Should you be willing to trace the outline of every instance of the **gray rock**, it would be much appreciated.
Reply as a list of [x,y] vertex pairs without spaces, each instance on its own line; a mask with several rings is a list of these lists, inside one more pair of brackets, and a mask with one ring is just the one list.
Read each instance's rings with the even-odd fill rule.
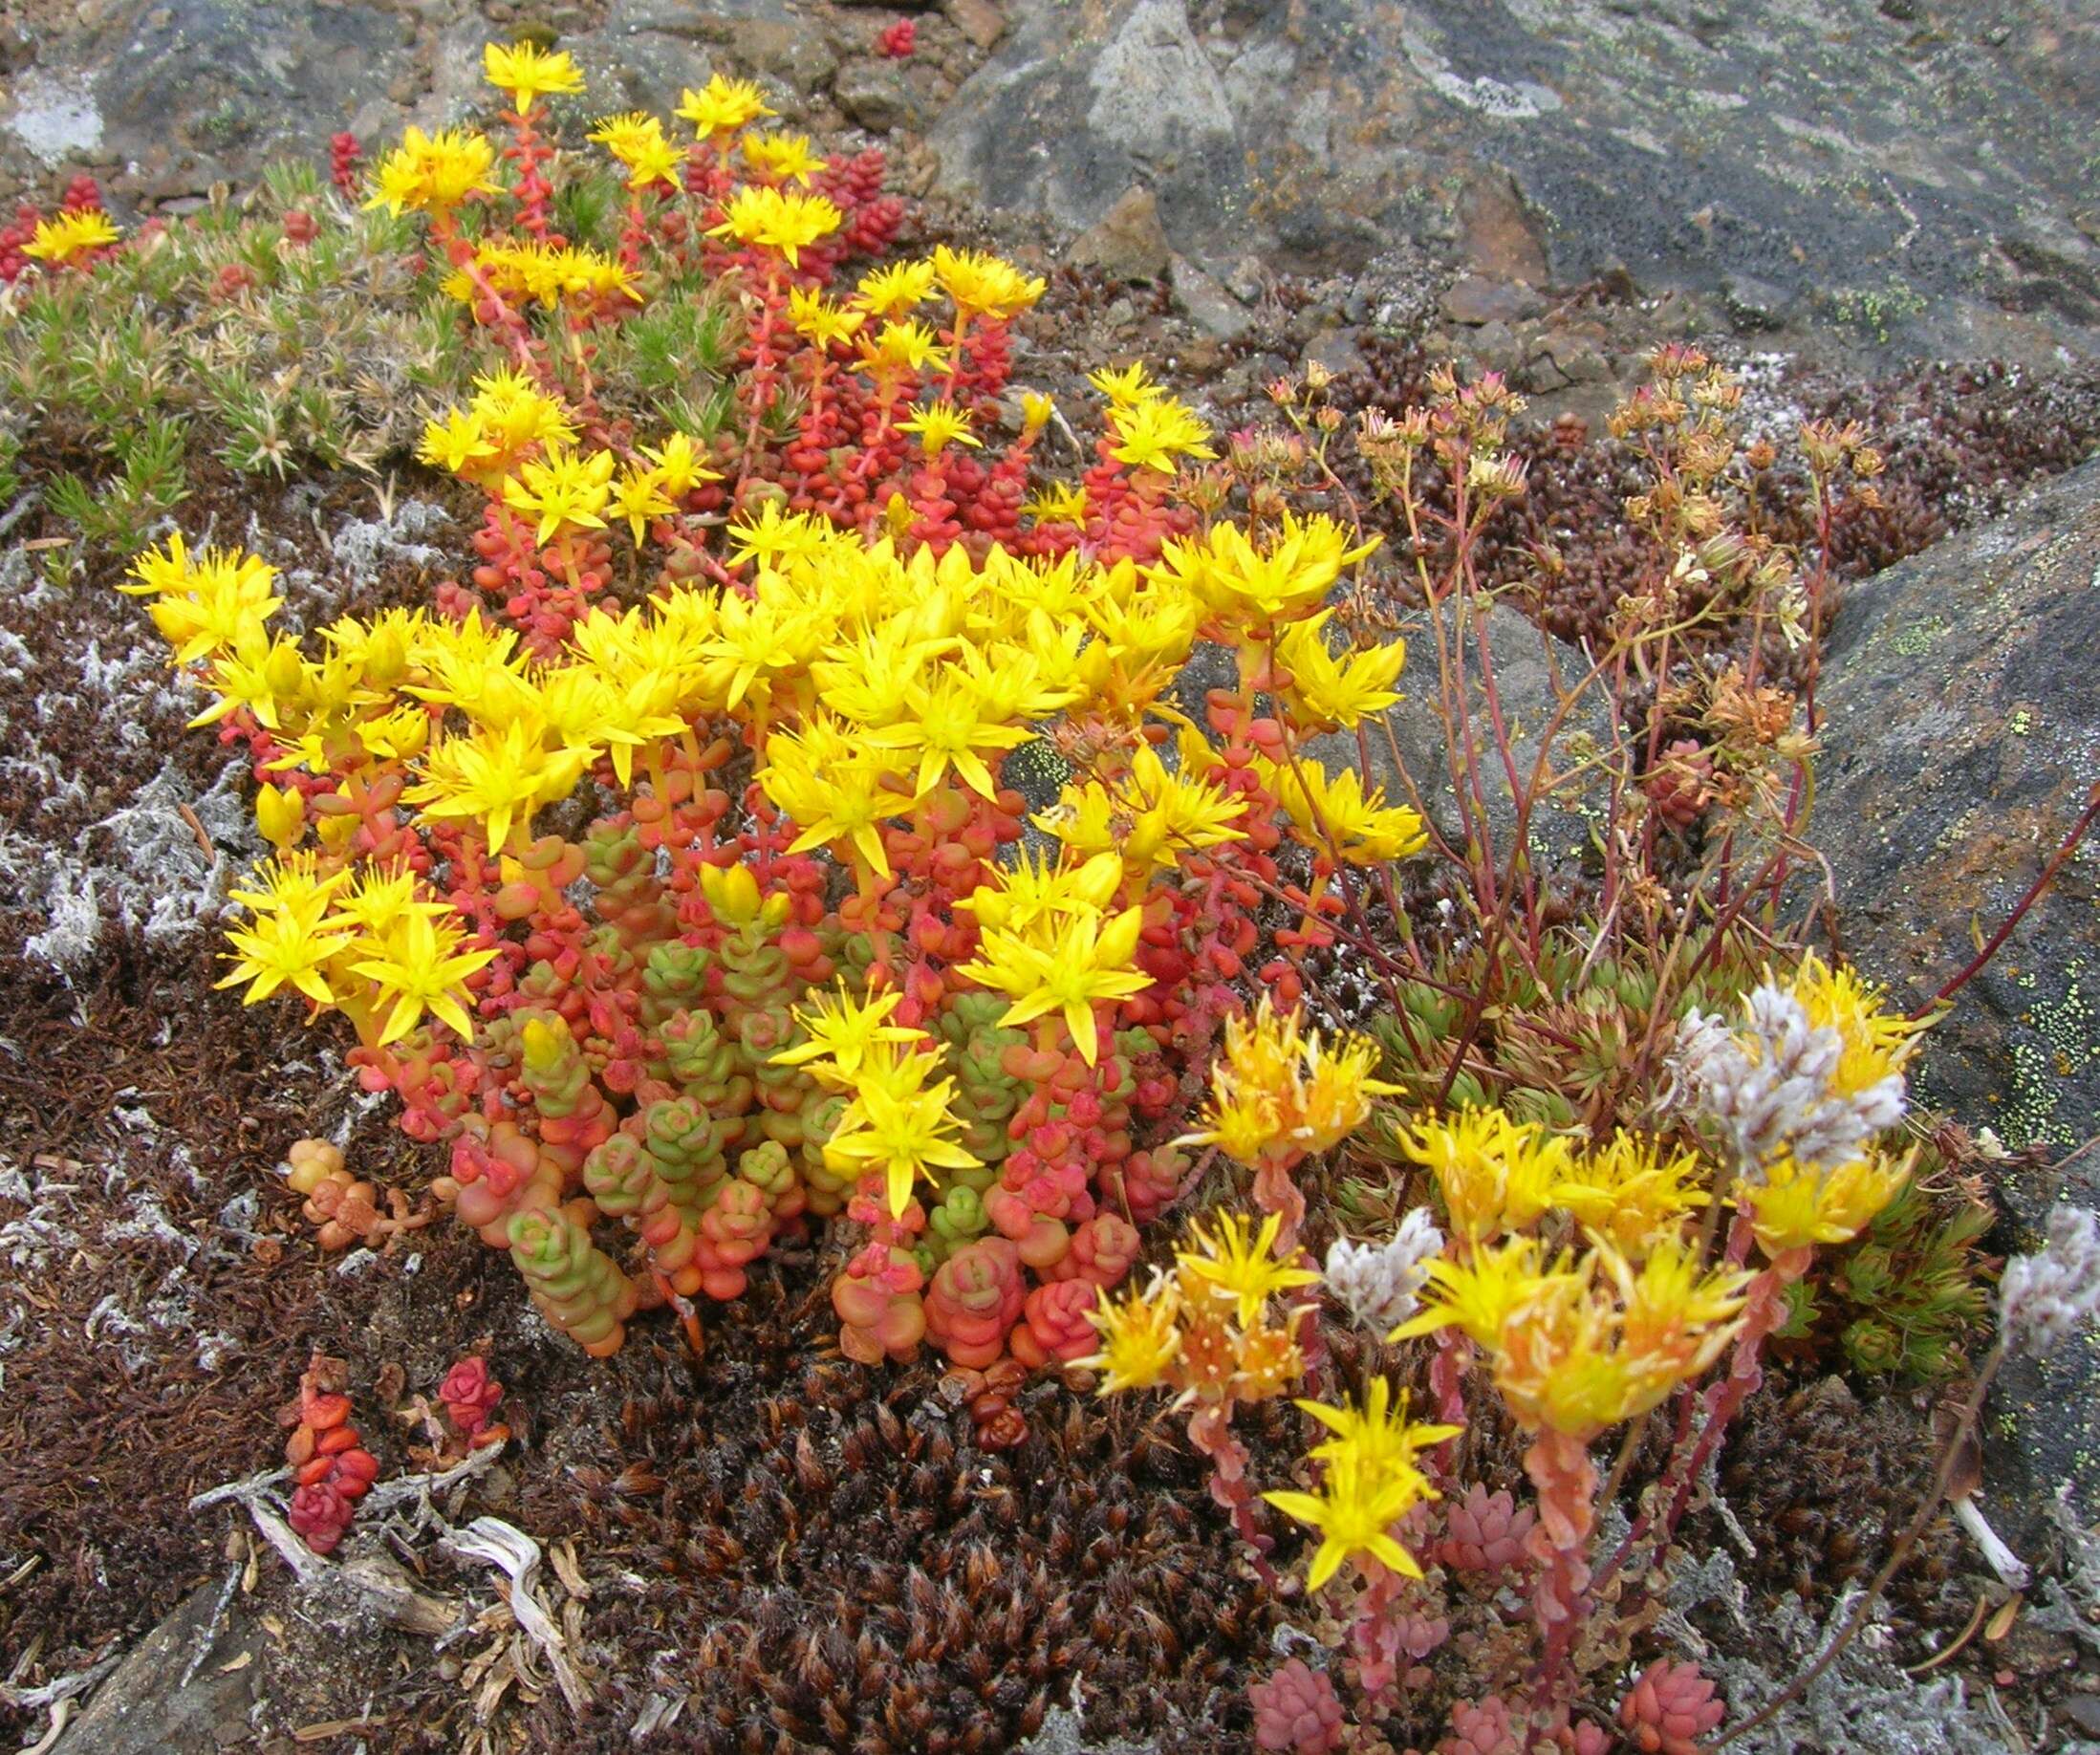
[[[1484,601],[1465,631],[1466,715],[1483,740],[1490,711],[1481,678],[1480,645],[1483,638],[1493,659],[1496,697],[1511,740],[1518,774],[1527,788],[1542,742],[1566,692],[1573,689],[1587,669],[1575,650],[1543,634],[1516,609],[1499,601]],[[1408,663],[1398,685],[1404,699],[1388,716],[1392,738],[1370,726],[1368,780],[1382,786],[1389,803],[1413,803],[1416,795],[1444,839],[1459,847],[1464,833],[1450,766],[1454,738],[1440,713],[1437,637],[1425,612],[1403,616],[1397,631],[1408,642]],[[1600,782],[1577,781],[1562,793],[1537,798],[1526,828],[1528,852],[1539,862],[1563,863],[1582,859],[1591,843],[1592,822],[1602,822]],[[1548,773],[1571,772],[1586,751],[1608,745],[1613,735],[1608,702],[1594,684],[1576,698],[1553,736]],[[1505,772],[1484,741],[1482,778],[1489,834],[1499,866],[1506,868],[1516,830],[1516,800]],[[1334,733],[1309,746],[1331,769],[1364,766],[1354,733]],[[1447,608],[1441,618],[1447,644],[1459,639],[1459,618]]]
[[1747,274],[1729,274],[1721,285],[1722,302],[1739,333],[1752,334],[1780,328],[1799,302],[1786,290]]
[[1245,307],[1214,278],[1184,258],[1175,257],[1171,263],[1173,291],[1182,311],[1205,335],[1225,340],[1243,333],[1251,325],[1252,316]]
[[1464,325],[1480,325],[1494,321],[1516,322],[1539,314],[1545,308],[1545,302],[1531,287],[1514,281],[1493,281],[1478,275],[1464,275],[1443,293],[1440,303],[1443,314],[1453,321]]
[[1331,327],[1320,331],[1310,339],[1303,350],[1300,365],[1318,364],[1338,377],[1363,371],[1367,364],[1360,344],[1361,330],[1353,327]]
[[1072,264],[1097,267],[1113,278],[1123,280],[1155,280],[1166,272],[1171,253],[1159,221],[1157,203],[1150,190],[1135,184],[1091,228],[1075,239],[1067,256]]
[[200,1585],[161,1623],[141,1638],[94,1692],[86,1707],[54,1745],[58,1755],[160,1755],[164,1750],[215,1748],[222,1731],[247,1727],[267,1636],[218,1580]]
[[[1905,1007],[1926,1001],[1975,955],[1974,932],[1993,933],[2064,837],[2100,776],[2100,700],[2091,683],[2100,645],[2094,593],[2100,578],[2100,460],[2039,488],[2010,515],[1961,534],[1854,589],[1840,610],[1818,692],[1825,748],[1810,837],[1829,859],[1837,881],[1839,937],[1846,950]],[[1915,1083],[1919,1097],[2052,1162],[2100,1130],[2100,849],[2089,840],[1928,1037]],[[2012,1438],[1985,1473],[2033,1523],[2059,1480],[2072,1482],[2084,1518],[2100,1513],[2100,1356],[2082,1342],[2045,1365],[2016,1364],[2000,1405],[2012,1414]],[[2100,1159],[2089,1152],[2057,1172],[2013,1167],[1999,1190],[2025,1242],[2059,1197],[2100,1206]]]
[[833,96],[850,119],[873,133],[885,134],[899,128],[920,126],[922,119],[920,103],[901,71],[892,64],[864,60],[851,63],[836,76]]
[[361,102],[416,68],[397,15],[375,7],[321,8],[263,0],[162,0],[152,7],[133,3],[105,9],[77,36],[44,43],[37,66],[0,96],[0,122],[53,164],[124,162],[141,158],[156,144],[183,147],[226,160],[245,179],[274,157],[320,155],[331,133],[344,126]]
[[[594,98],[602,94],[605,109],[639,108],[668,116],[674,110],[684,88],[703,85],[716,69],[716,57],[698,27],[706,16],[696,7],[665,5],[660,0],[615,0],[602,28],[563,43],[577,58]],[[468,32],[465,45],[478,53]]]
[[830,83],[839,69],[838,58],[812,25],[797,17],[756,18],[742,22],[728,38],[728,50],[761,75],[770,76],[797,97],[812,97]]
[[1566,288],[1606,281],[1719,300],[1732,284],[1737,318],[1813,324],[1858,354],[1993,351],[2040,361],[2061,347],[2100,348],[2100,248],[2075,222],[2091,206],[2088,159],[2100,46],[2080,0],[2032,0],[2021,30],[1993,51],[1951,33],[1913,43],[1864,0],[1771,7],[1759,0],[1718,0],[1680,11],[1522,0],[1314,0],[1202,10],[1200,29],[1185,0],[1008,0],[1009,31],[932,127],[943,190],[1082,229],[1097,222],[1135,182],[1153,189],[1172,249],[1218,273],[1251,249],[1284,271],[1353,272],[1397,237],[1416,239],[1483,278]]
[[[704,82],[719,62],[761,76],[777,92],[774,99],[806,100],[826,89],[840,66],[814,15],[789,0],[614,0],[601,29],[564,44],[575,52],[591,79],[594,96],[610,85],[634,104],[664,112],[676,105],[680,87]],[[470,19],[465,27],[477,55],[483,33]]]

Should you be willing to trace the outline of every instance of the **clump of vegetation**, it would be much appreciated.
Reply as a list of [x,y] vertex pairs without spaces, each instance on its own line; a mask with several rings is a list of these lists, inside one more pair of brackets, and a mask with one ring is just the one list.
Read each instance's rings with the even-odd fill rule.
[[[305,1140],[292,1173],[323,1246],[378,1246],[445,1220],[508,1254],[549,1324],[598,1358],[649,1320],[703,1350],[705,1309],[745,1295],[754,1265],[821,1232],[840,1353],[873,1371],[937,1352],[985,1451],[1027,1440],[1016,1389],[1033,1372],[1109,1397],[1169,1396],[1265,1590],[1304,1615],[1326,1661],[1293,1660],[1250,1690],[1262,1746],[1325,1750],[1354,1735],[1454,1751],[1697,1747],[1737,1707],[1654,1634],[1682,1530],[1777,1347],[1814,1344],[1866,1375],[1947,1376],[1984,1319],[1974,1209],[1907,1094],[1926,1024],[1808,946],[1784,907],[1804,868],[1834,530],[1877,498],[1885,460],[1856,423],[1811,421],[1798,436],[1815,541],[1788,542],[1757,509],[1777,447],[1740,433],[1741,384],[1695,348],[1667,346],[1612,424],[1635,460],[1625,572],[1537,727],[1513,721],[1488,624],[1504,590],[1544,603],[1561,572],[1548,549],[1512,584],[1503,531],[1533,491],[1506,384],[1434,372],[1420,403],[1349,427],[1321,372],[1274,386],[1275,423],[1222,437],[1138,365],[1093,373],[1098,407],[1067,415],[1015,381],[1012,326],[1045,283],[975,251],[902,255],[878,154],[824,157],[732,79],[685,93],[677,117],[610,116],[565,144],[549,100],[581,93],[566,54],[490,47],[504,133],[414,131],[369,167],[339,143],[331,179],[278,175],[256,203],[126,239],[89,205],[31,227],[0,349],[13,467],[89,545],[134,550],[128,578],[215,736],[249,761],[266,859],[238,886],[226,985],[339,1029],[362,1084],[446,1159],[423,1189],[383,1189]],[[298,628],[268,561],[182,524],[189,472],[406,466],[409,448],[478,526],[429,596]],[[373,1475],[338,1364],[317,1357],[301,1386],[291,1523],[321,1553],[346,1540]],[[2091,1233],[2070,1219],[2004,1275],[2004,1332],[1977,1368],[1938,1485],[2007,1350],[2084,1321],[2100,1290]],[[440,1391],[462,1455],[501,1445],[500,1387],[474,1356]],[[1393,727],[1404,673],[1440,726],[1439,772],[1412,772]],[[1549,810],[1586,824],[1578,858],[1549,857],[1536,833]],[[1289,1399],[1306,1417],[1289,1449],[1248,1441]],[[1083,469],[1055,479],[1046,434],[1077,425]],[[1057,786],[1031,815],[1021,777]]]

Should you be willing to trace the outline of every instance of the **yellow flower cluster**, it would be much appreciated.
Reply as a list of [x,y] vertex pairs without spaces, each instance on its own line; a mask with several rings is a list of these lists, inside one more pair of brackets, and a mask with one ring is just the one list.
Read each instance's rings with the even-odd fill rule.
[[1308,1587],[1318,1591],[1352,1556],[1364,1555],[1407,1577],[1422,1577],[1420,1565],[1392,1533],[1395,1525],[1418,1504],[1440,1497],[1416,1461],[1422,1452],[1458,1435],[1459,1426],[1409,1421],[1406,1392],[1395,1406],[1386,1378],[1373,1378],[1363,1403],[1331,1406],[1302,1399],[1295,1404],[1334,1435],[1309,1453],[1323,1467],[1319,1492],[1268,1491],[1263,1499],[1319,1532],[1321,1539],[1309,1566]]
[[1043,296],[1047,283],[1041,276],[1030,276],[1003,259],[982,252],[959,251],[943,245],[937,246],[929,265],[933,281],[963,316],[1010,320],[1034,305]]
[[[245,704],[314,772],[420,758],[412,798],[430,815],[476,822],[499,850],[604,756],[621,779],[711,714],[752,720],[761,748],[760,786],[799,828],[798,849],[828,846],[878,878],[889,875],[878,825],[904,816],[950,772],[981,794],[991,790],[990,761],[1062,713],[1135,728],[1197,638],[1188,570],[1017,559],[995,546],[981,566],[960,548],[903,558],[888,544],[770,509],[731,531],[733,554],[755,569],[749,596],[676,587],[631,610],[595,612],[577,626],[560,661],[535,663],[509,631],[400,611],[326,629],[320,661],[267,637],[271,573],[260,560],[214,553],[194,562],[177,539],[141,558],[136,574],[181,662],[212,660],[219,715]],[[547,535],[601,525],[620,488],[606,455],[573,452],[562,408],[513,375],[483,379],[473,404],[427,432],[425,452],[499,489]],[[1231,834],[1242,806],[1201,779],[1174,773],[1143,744],[1122,776],[1071,786],[1042,826],[1065,840],[1072,867],[1113,847],[1133,900],[1154,870]],[[1009,994],[1020,1015],[1066,1015],[1130,989],[1127,961],[1137,928],[1126,910],[1071,908],[988,939],[980,961],[985,984]],[[1331,1130],[1336,1094],[1369,1065],[1314,1056],[1304,1063],[1310,1138]],[[703,474],[689,442],[676,435],[645,457],[657,488],[672,498]]]
[[1391,1338],[1401,1339],[1455,1326],[1481,1347],[1492,1362],[1496,1384],[1518,1419],[1530,1431],[1548,1429],[1583,1441],[1656,1406],[1677,1385],[1703,1374],[1734,1336],[1751,1274],[1724,1268],[1701,1269],[1696,1247],[1678,1237],[1656,1242],[1637,1268],[1610,1245],[1597,1241],[1578,1261],[1565,1255],[1547,1267],[1537,1239],[1522,1235],[1475,1247],[1464,1262],[1442,1256],[1429,1266],[1430,1289],[1420,1313],[1396,1327]]
[[319,1007],[334,1006],[351,1016],[366,1045],[384,1046],[404,1036],[429,1013],[465,1039],[472,1039],[473,1025],[464,983],[494,959],[493,948],[463,948],[466,938],[449,902],[423,893],[412,872],[364,866],[354,880],[346,869],[320,876],[313,854],[291,854],[266,865],[230,895],[249,911],[249,921],[227,934],[235,954],[231,971],[218,986],[249,985],[244,1000],[249,1004],[289,986]]
[[642,296],[628,270],[617,259],[586,247],[553,246],[540,240],[482,240],[474,246],[471,272],[465,265],[452,271],[441,283],[441,290],[447,295],[470,306],[487,287],[512,306],[533,303],[550,310],[562,305],[592,307],[612,296],[640,303]]
[[608,151],[628,172],[627,186],[636,192],[658,183],[675,190],[682,188],[684,150],[667,140],[660,119],[646,113],[634,112],[604,119],[586,138],[607,146]]
[[67,209],[37,221],[30,242],[22,248],[24,256],[59,267],[96,249],[117,244],[119,233],[108,215],[97,207]]
[[1180,467],[1180,460],[1214,461],[1217,454],[1210,446],[1211,430],[1185,404],[1158,394],[1127,403],[1111,405],[1109,418],[1115,440],[1111,455],[1131,467],[1171,475]]
[[1401,698],[1394,686],[1405,663],[1405,640],[1353,653],[1338,662],[1326,640],[1325,630],[1334,612],[1325,610],[1291,625],[1277,641],[1276,659],[1289,678],[1283,687],[1298,721],[1307,730],[1321,731],[1352,727],[1396,704]]
[[1357,770],[1349,768],[1331,775],[1318,763],[1306,758],[1283,765],[1260,758],[1258,769],[1314,851],[1357,866],[1380,864],[1420,852],[1427,844],[1426,831],[1419,814],[1405,806],[1387,806],[1381,790],[1374,786],[1367,795]]
[[284,601],[274,594],[275,571],[259,558],[240,552],[207,548],[193,556],[177,531],[159,548],[141,553],[130,570],[131,582],[118,587],[129,595],[150,596],[148,611],[159,632],[173,649],[169,664],[177,666],[231,654],[255,654],[268,643],[267,622]]
[[[773,1055],[775,1064],[803,1067],[820,1083],[852,1096],[824,1150],[828,1165],[851,1181],[873,1171],[884,1175],[890,1212],[902,1215],[918,1181],[941,1181],[940,1172],[976,1168],[981,1161],[957,1141],[963,1123],[953,1112],[955,1081],[942,1072],[944,1062],[939,1045],[927,1032],[889,1022],[903,997],[896,990],[856,1000],[841,984],[835,997],[821,998],[794,1014],[811,1040]],[[747,868],[735,867],[728,877],[750,882]]]
[[824,166],[824,159],[813,151],[809,135],[776,132],[746,134],[740,147],[747,164],[763,179],[777,184],[792,181],[807,188],[813,173]]
[[396,214],[414,209],[435,216],[449,214],[473,195],[494,193],[495,149],[485,136],[466,130],[444,129],[431,136],[412,124],[406,128],[401,144],[378,162],[373,178],[374,192],[365,204],[368,208],[383,207]]
[[1836,1166],[1806,1165],[1787,1156],[1765,1167],[1761,1178],[1739,1184],[1738,1197],[1748,1211],[1761,1248],[1773,1260],[1818,1246],[1843,1245],[1857,1237],[1901,1190],[1909,1177],[1913,1154],[1897,1159],[1876,1149]]
[[717,73],[703,89],[684,88],[675,114],[692,123],[697,137],[704,141],[730,135],[755,120],[777,114],[766,104],[758,88],[752,81],[726,78]]
[[[1287,512],[1275,539],[1260,545],[1242,527],[1226,521],[1215,524],[1201,537],[1166,545],[1160,564],[1185,580],[1193,596],[1217,621],[1266,639],[1281,624],[1308,618],[1315,613],[1344,571],[1376,551],[1380,536],[1351,547],[1340,525],[1320,514],[1302,520]],[[1398,659],[1386,659],[1396,677],[1405,648]]]
[[1216,1144],[1233,1159],[1256,1168],[1267,1162],[1283,1166],[1331,1148],[1368,1117],[1372,1096],[1396,1094],[1398,1089],[1370,1076],[1378,1060],[1377,1047],[1366,1038],[1344,1035],[1337,1045],[1324,1045],[1317,1031],[1303,1030],[1299,1012],[1277,1017],[1265,993],[1255,1013],[1226,1020],[1223,1048],[1212,1067],[1212,1098],[1202,1128],[1178,1143]]
[[1243,1213],[1223,1212],[1211,1224],[1191,1221],[1172,1273],[1156,1272],[1147,1288],[1102,1301],[1090,1314],[1100,1337],[1099,1351],[1077,1363],[1100,1374],[1100,1394],[1162,1387],[1177,1391],[1176,1405],[1261,1400],[1281,1394],[1305,1369],[1295,1331],[1304,1307],[1279,1302],[1298,1289],[1316,1283],[1319,1275],[1277,1249],[1281,1220],[1271,1214],[1255,1232]]
[[423,462],[469,479],[532,522],[536,542],[543,548],[572,533],[606,528],[611,517],[627,522],[639,548],[650,519],[673,514],[696,484],[718,479],[688,434],[673,431],[659,447],[641,446],[623,462],[611,451],[579,452],[572,448],[577,432],[567,408],[514,371],[477,379],[477,394],[467,405],[427,422],[419,455]]
[[790,267],[799,266],[799,252],[839,228],[845,217],[829,198],[784,190],[770,184],[748,184],[738,187],[725,206],[723,219],[706,235],[729,239],[740,245],[777,251]]
[[1549,1212],[1559,1211],[1635,1259],[1680,1233],[1685,1215],[1707,1205],[1709,1170],[1697,1154],[1670,1149],[1642,1135],[1622,1130],[1603,1146],[1588,1151],[1536,1124],[1516,1122],[1499,1108],[1486,1107],[1423,1119],[1401,1138],[1402,1151],[1432,1173],[1455,1233],[1474,1243],[1532,1228]]
[[548,51],[529,40],[507,47],[490,42],[484,45],[484,70],[487,82],[511,97],[514,111],[521,117],[530,112],[542,95],[574,95],[583,89],[582,75],[568,53]]

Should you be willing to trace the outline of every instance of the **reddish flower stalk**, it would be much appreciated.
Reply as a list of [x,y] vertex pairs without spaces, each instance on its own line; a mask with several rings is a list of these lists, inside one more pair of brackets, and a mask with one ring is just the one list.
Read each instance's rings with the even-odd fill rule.
[[1245,1479],[1250,1453],[1230,1428],[1231,1403],[1208,1402],[1199,1405],[1189,1416],[1187,1430],[1193,1445],[1210,1461],[1213,1470],[1208,1489],[1214,1501],[1231,1515],[1236,1529],[1247,1547],[1251,1563],[1266,1588],[1275,1591],[1280,1583],[1266,1557],[1274,1542],[1260,1528],[1255,1509],[1260,1498]]
[[1533,1614],[1542,1633],[1543,1647],[1532,1692],[1535,1722],[1549,1722],[1564,1718],[1575,1684],[1572,1664],[1574,1639],[1589,1611],[1587,1556],[1593,1528],[1598,1476],[1583,1441],[1548,1428],[1536,1435],[1525,1455],[1525,1468],[1537,1492],[1539,1519],[1526,1543],[1540,1569],[1533,1587]]

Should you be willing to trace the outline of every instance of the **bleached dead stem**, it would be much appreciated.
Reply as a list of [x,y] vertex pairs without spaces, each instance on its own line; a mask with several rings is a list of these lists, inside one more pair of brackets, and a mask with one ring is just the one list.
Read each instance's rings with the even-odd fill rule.
[[567,1640],[532,1589],[543,1554],[533,1538],[500,1519],[483,1515],[462,1530],[442,1537],[439,1546],[458,1557],[484,1562],[501,1570],[510,1579],[509,1609],[519,1627],[539,1646],[571,1709],[580,1711],[592,1697],[570,1660]]

